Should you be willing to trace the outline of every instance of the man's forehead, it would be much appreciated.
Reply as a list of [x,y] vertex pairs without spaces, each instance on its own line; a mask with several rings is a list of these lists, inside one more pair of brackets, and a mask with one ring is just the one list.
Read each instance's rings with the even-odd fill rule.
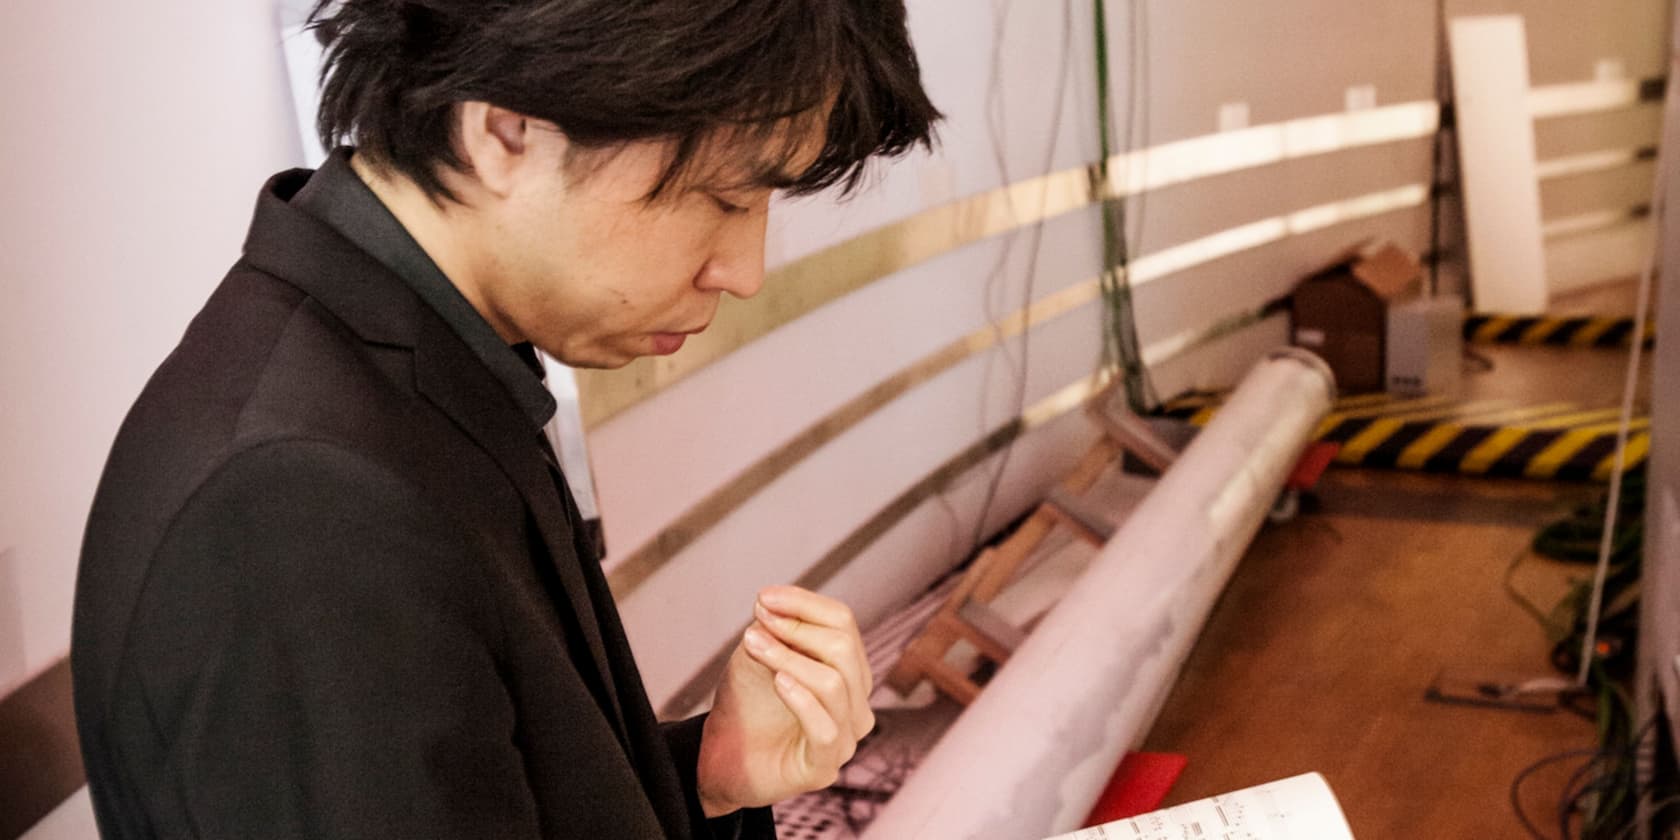
[[705,179],[737,187],[764,187],[782,189],[794,186],[818,160],[826,145],[826,127],[823,121],[811,119],[785,121],[769,131],[759,131],[743,137],[737,132],[724,132],[708,145],[709,164],[700,168],[710,176]]

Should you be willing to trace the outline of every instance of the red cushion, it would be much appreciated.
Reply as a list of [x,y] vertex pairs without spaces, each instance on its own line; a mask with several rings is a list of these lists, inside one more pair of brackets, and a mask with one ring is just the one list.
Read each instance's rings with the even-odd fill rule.
[[1320,441],[1310,444],[1304,452],[1291,474],[1285,483],[1285,487],[1300,490],[1306,490],[1312,488],[1332,461],[1337,457],[1341,448],[1341,443]]
[[1132,817],[1158,810],[1188,762],[1187,756],[1175,754],[1151,753],[1131,753],[1125,756],[1086,820],[1085,828]]

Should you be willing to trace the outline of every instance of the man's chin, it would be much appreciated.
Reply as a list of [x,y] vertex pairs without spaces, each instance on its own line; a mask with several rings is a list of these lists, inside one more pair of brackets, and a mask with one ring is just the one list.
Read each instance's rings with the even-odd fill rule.
[[600,370],[615,370],[623,368],[639,357],[632,356],[623,358],[605,359],[592,357],[576,361],[563,359],[559,360],[568,367],[575,369]]
[[575,369],[612,370],[623,368],[640,357],[654,354],[627,352],[614,348],[591,347],[570,352],[550,353],[550,355],[568,367]]

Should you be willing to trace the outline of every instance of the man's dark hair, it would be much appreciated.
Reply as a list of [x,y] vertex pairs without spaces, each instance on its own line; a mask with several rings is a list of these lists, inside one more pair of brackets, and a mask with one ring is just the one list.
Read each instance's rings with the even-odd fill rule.
[[[578,150],[608,150],[632,141],[653,140],[671,143],[665,168],[648,198],[721,174],[693,172],[710,148],[759,148],[756,170],[744,176],[753,184],[806,195],[840,183],[847,192],[856,187],[869,158],[932,145],[932,125],[941,117],[922,88],[919,66],[909,39],[903,0],[319,0],[309,20],[325,50],[318,129],[325,148],[351,141],[376,166],[390,167],[410,178],[435,200],[453,197],[439,176],[439,167],[464,168],[454,137],[456,104],[482,101],[555,124]],[[827,140],[814,163],[800,172],[786,172],[808,127],[825,118]]]

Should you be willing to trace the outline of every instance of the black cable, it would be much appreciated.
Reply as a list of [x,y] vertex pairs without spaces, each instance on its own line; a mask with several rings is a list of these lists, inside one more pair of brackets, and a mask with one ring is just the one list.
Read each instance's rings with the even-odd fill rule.
[[[1615,774],[1607,772],[1598,772],[1595,778],[1592,774],[1599,769],[1600,758],[1596,757],[1583,765],[1565,784],[1557,812],[1560,835],[1564,840],[1573,840],[1574,835],[1570,825],[1572,817],[1581,810],[1580,800],[1589,794],[1600,793],[1610,790],[1620,781]],[[1584,825],[1582,829],[1586,830],[1588,826]]]
[[[1567,629],[1552,615],[1548,615],[1517,589],[1515,581],[1516,570],[1532,555],[1532,546],[1526,546],[1514,554],[1503,577],[1503,586],[1509,599],[1532,617],[1543,629],[1548,639],[1554,641],[1567,634]],[[1588,712],[1587,716],[1592,719],[1597,712]]]
[[[1589,756],[1568,778],[1556,803],[1556,824],[1562,840],[1598,840],[1626,836],[1629,821],[1637,823],[1639,808],[1649,794],[1638,782],[1641,745],[1658,721],[1656,714],[1637,727],[1632,701],[1617,679],[1638,628],[1628,623],[1636,618],[1643,528],[1636,516],[1626,519],[1611,536],[1614,563],[1604,581],[1604,603],[1617,605],[1597,617],[1597,627],[1588,627],[1585,605],[1591,591],[1589,584],[1576,585],[1547,616],[1517,592],[1512,578],[1517,567],[1531,552],[1564,562],[1596,562],[1609,498],[1601,497],[1540,529],[1527,549],[1514,558],[1505,575],[1506,591],[1544,626],[1554,643],[1554,665],[1573,674],[1583,664],[1570,656],[1578,655],[1587,632],[1593,631],[1610,646],[1592,653],[1586,669],[1586,685],[1596,692],[1595,719],[1599,744],[1596,751],[1575,750],[1547,757],[1524,769],[1512,782],[1510,798],[1520,823],[1532,838],[1543,837],[1519,802],[1521,784],[1540,768],[1579,757]],[[1636,470],[1629,472],[1620,504],[1630,514],[1643,506],[1644,472]],[[1560,707],[1582,713],[1574,697],[1560,697]],[[1579,835],[1572,825],[1579,818]]]
[[[987,129],[994,163],[1003,195],[1012,202],[1010,187],[1012,183],[1005,148],[1004,116],[1002,98],[1002,69],[1010,6],[993,2],[995,16],[991,61],[985,100]],[[1003,239],[984,287],[982,305],[1000,351],[1009,360],[1017,375],[1017,384],[1024,380],[1025,368],[1015,366],[1013,357],[1004,338],[1001,319],[994,305],[995,292],[1005,274],[1018,236],[1012,233]],[[995,354],[987,354],[982,370],[978,432],[983,438],[989,434],[986,409],[990,402],[992,365]],[[970,542],[968,554],[972,556],[979,546],[995,492],[995,486],[1001,475],[1001,470],[991,478]]]
[[[1589,780],[1580,791],[1570,791],[1584,779],[1583,771],[1591,769],[1597,762],[1615,758],[1618,764],[1633,760],[1639,743],[1657,722],[1654,716],[1633,733],[1625,745],[1615,748],[1600,747],[1569,750],[1544,757],[1527,766],[1514,778],[1509,790],[1510,804],[1521,825],[1533,840],[1549,840],[1532,821],[1521,805],[1520,792],[1522,784],[1535,773],[1546,767],[1577,758],[1588,758],[1586,762],[1572,774],[1561,799],[1558,813],[1562,839],[1569,840],[1574,836],[1568,826],[1568,819],[1578,808],[1580,798],[1604,782],[1604,778]],[[1602,774],[1612,780],[1617,777],[1612,773]]]
[[1528,817],[1521,804],[1520,797],[1520,789],[1523,782],[1541,769],[1571,759],[1599,755],[1601,751],[1595,748],[1591,749],[1583,748],[1555,754],[1541,759],[1529,765],[1519,772],[1511,784],[1509,792],[1510,803],[1522,826],[1534,840],[1549,840]]
[[1452,102],[1446,45],[1446,0],[1436,0],[1435,65],[1435,95],[1440,116],[1433,144],[1430,189],[1430,228],[1431,258],[1429,262],[1429,291],[1432,298],[1440,293],[1439,264],[1443,258],[1442,241],[1441,206],[1444,189],[1443,171],[1446,153],[1445,148]]
[[[1128,0],[1127,21],[1129,44],[1127,75],[1127,97],[1120,138],[1119,158],[1127,162],[1129,176],[1131,155],[1138,147],[1139,84],[1147,85],[1140,77],[1140,18],[1147,19],[1146,0]],[[1126,269],[1141,245],[1141,221],[1131,209],[1134,201],[1141,210],[1148,189],[1141,189],[1116,199],[1115,211],[1120,232],[1118,245],[1119,268]],[[1144,125],[1142,146],[1147,148],[1148,127]]]
[[[1129,161],[1131,153],[1140,147],[1149,148],[1152,115],[1150,107],[1151,65],[1150,30],[1148,0],[1132,0],[1131,11],[1133,46],[1130,65],[1132,78],[1137,81],[1130,86],[1128,105],[1128,136],[1122,143]],[[1150,190],[1141,189],[1135,195],[1135,209],[1129,214],[1135,221],[1134,239],[1126,247],[1128,260],[1142,251]],[[1148,407],[1159,403],[1159,395],[1139,349],[1138,370],[1139,386]],[[1134,340],[1137,334],[1135,305],[1129,312]],[[1131,133],[1133,123],[1138,126],[1138,134],[1134,137]],[[1121,223],[1125,226],[1125,213]]]
[[1494,371],[1495,363],[1491,358],[1465,345],[1462,352],[1464,361],[1475,362],[1476,369],[1469,372],[1476,373],[1484,373]]
[[[1519,793],[1521,784],[1531,775],[1544,767],[1574,758],[1589,757],[1584,767],[1589,768],[1598,761],[1612,758],[1622,762],[1635,759],[1639,744],[1657,723],[1657,716],[1653,715],[1648,721],[1631,733],[1625,744],[1618,747],[1603,746],[1570,750],[1547,756],[1525,767],[1514,779],[1510,789],[1512,805],[1519,818],[1532,835],[1541,838],[1537,828],[1533,826],[1520,806]],[[1577,770],[1565,787],[1565,793],[1580,781],[1581,770]],[[1613,697],[1611,689],[1601,689],[1601,702]],[[1626,706],[1625,702],[1619,706],[1625,714]],[[1579,793],[1572,798],[1579,799]],[[1572,797],[1564,797],[1567,802]]]
[[[1601,744],[1610,760],[1605,771],[1594,783],[1571,795],[1564,816],[1581,810],[1581,799],[1589,793],[1601,791],[1612,795],[1607,803],[1595,803],[1592,811],[1583,817],[1583,836],[1597,840],[1610,826],[1607,821],[1619,819],[1629,790],[1635,791],[1634,801],[1637,805],[1636,764],[1641,743],[1659,720],[1655,714],[1636,730],[1633,726],[1634,716],[1631,701],[1620,687],[1610,680],[1603,664],[1595,661],[1588,672],[1600,685],[1600,722]],[[1616,743],[1621,745],[1613,751],[1609,746]]]
[[[1653,821],[1663,811],[1675,805],[1680,805],[1680,796],[1671,796],[1652,805],[1650,816]],[[1626,840],[1640,826],[1636,819],[1623,827],[1611,840]]]
[[[1007,32],[1010,6],[1006,3],[993,2],[995,16],[991,60],[985,99],[985,118],[994,166],[999,180],[999,187],[1014,216],[1013,193],[1009,190],[1012,180],[1006,155],[1005,116],[1002,95],[1002,76],[1004,61],[1004,44]],[[1004,355],[1014,364],[1014,358],[1003,339],[1001,319],[994,301],[997,289],[1007,271],[1018,237],[1015,232],[1003,237],[985,284],[982,303],[988,323],[992,325],[995,337]],[[987,354],[982,384],[982,407],[988,403],[991,366],[995,354]],[[983,409],[978,428],[983,436],[989,431]]]
[[[1110,110],[1110,72],[1106,0],[1093,0],[1100,160],[1092,176],[1100,204],[1103,245],[1102,271],[1100,277],[1104,319],[1101,371],[1118,370],[1122,375],[1129,407],[1136,412],[1147,411],[1152,400],[1138,342],[1129,273],[1131,255],[1126,215],[1130,194],[1112,198],[1108,194],[1113,184],[1110,162],[1115,156],[1111,141]],[[1147,0],[1127,0],[1132,23],[1128,104],[1122,159],[1130,168],[1138,106],[1139,54],[1138,20],[1146,21],[1146,9],[1139,6]]]
[[[1072,21],[1072,0],[1064,0],[1061,59],[1058,70],[1056,91],[1054,95],[1051,131],[1040,173],[1047,177],[1054,171],[1054,156],[1060,136],[1071,63]],[[999,117],[988,121],[992,135],[994,155],[1006,190],[1010,183],[1001,124],[1001,66],[1008,7],[1001,9],[994,46],[993,69],[988,97],[998,103]],[[1008,441],[989,480],[971,540],[972,550],[978,550],[984,538],[986,522],[1019,437],[1018,433]],[[1020,311],[1023,320],[1032,304],[1038,267],[1047,219],[1041,211],[1031,234]],[[1013,422],[1020,422],[1025,412],[1028,380],[1030,373],[1031,325],[1024,323],[1020,333],[1021,354],[1017,377]],[[1000,346],[1007,355],[1007,342],[1000,341]],[[989,308],[991,295],[988,287],[986,304]],[[982,415],[986,399],[982,391]]]
[[1596,706],[1588,707],[1581,705],[1580,701],[1592,695],[1579,691],[1572,691],[1561,694],[1559,698],[1559,707],[1580,717],[1590,722],[1595,722],[1598,718],[1598,710]]
[[[1543,527],[1532,540],[1534,552],[1556,560],[1574,563],[1596,563],[1603,532],[1608,496],[1604,493],[1590,503],[1577,508],[1568,515]],[[1640,559],[1643,537],[1643,523],[1639,517],[1645,506],[1647,477],[1645,470],[1636,467],[1625,474],[1623,492],[1619,500],[1621,519],[1613,536],[1612,559],[1618,565],[1635,562]]]

